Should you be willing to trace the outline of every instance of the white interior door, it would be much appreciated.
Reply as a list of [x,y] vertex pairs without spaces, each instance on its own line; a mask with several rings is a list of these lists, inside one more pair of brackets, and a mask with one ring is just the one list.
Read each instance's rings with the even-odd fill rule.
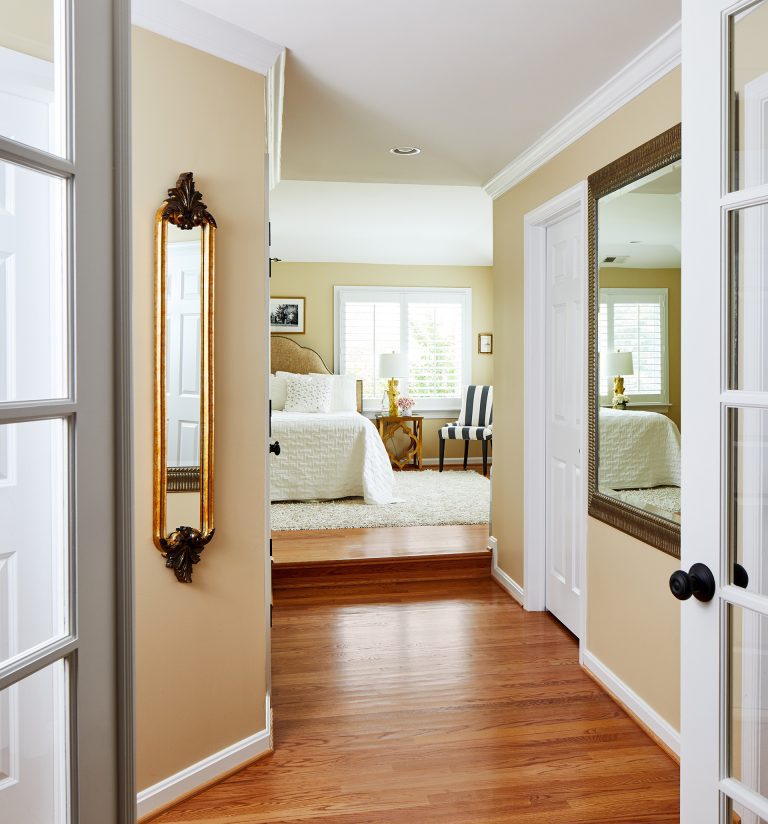
[[582,523],[584,502],[581,453],[583,410],[583,316],[584,312],[583,251],[583,219],[579,212],[546,227],[546,392],[545,407],[546,429],[546,607],[575,635],[580,636],[581,555],[583,538]]
[[167,392],[166,399],[168,443],[167,448],[167,465],[176,467],[200,465],[200,414],[201,392],[200,345],[201,323],[200,311],[201,255],[201,230],[197,227],[191,232],[197,235],[197,240],[185,241],[172,240],[175,233],[171,233],[167,256],[168,295],[167,300]]
[[[683,287],[682,428],[686,435],[682,464],[682,568],[675,578],[678,596],[698,595],[682,607],[681,824],[762,824],[768,820],[768,564],[764,563],[768,525],[768,377],[765,324],[768,307],[768,73],[768,2],[726,2],[722,0],[683,0]],[[693,564],[702,564],[712,572],[710,581],[704,569],[691,569]]]
[[[0,49],[0,524],[0,821],[10,824],[112,824],[133,821],[128,700],[119,704],[118,623],[122,623],[116,585],[126,531],[118,527],[118,511],[127,512],[117,481],[130,485],[130,460],[117,471],[118,438],[126,435],[116,383],[115,332],[128,317],[117,310],[115,178],[123,171],[113,147],[113,44],[128,47],[128,8],[118,0],[37,0],[23,4],[6,4],[3,14],[3,42],[18,45]],[[118,717],[125,721],[122,756]]]

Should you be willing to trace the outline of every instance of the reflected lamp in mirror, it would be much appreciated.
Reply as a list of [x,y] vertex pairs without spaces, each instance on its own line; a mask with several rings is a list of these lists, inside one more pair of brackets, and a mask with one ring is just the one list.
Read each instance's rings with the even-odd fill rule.
[[613,378],[614,386],[613,407],[626,408],[627,403],[624,393],[624,376],[634,375],[633,357],[631,352],[618,352],[608,352],[603,354],[601,368],[605,374]]
[[399,353],[392,352],[379,355],[379,375],[384,378],[388,379],[387,395],[389,402],[389,416],[397,416],[399,413],[398,403],[399,389],[399,378],[408,376],[408,360],[406,355]]
[[179,582],[191,583],[193,566],[199,562],[201,553],[214,535],[214,434],[213,430],[214,378],[214,291],[216,223],[195,187],[192,173],[183,173],[155,215],[155,311],[154,474],[153,541]]

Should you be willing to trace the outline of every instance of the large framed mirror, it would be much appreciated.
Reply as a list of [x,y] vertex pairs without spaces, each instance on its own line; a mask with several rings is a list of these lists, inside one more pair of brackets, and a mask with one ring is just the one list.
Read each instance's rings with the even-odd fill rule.
[[214,302],[216,222],[208,210],[190,172],[181,175],[156,213],[155,224],[155,302],[154,489],[153,536],[155,544],[180,582],[191,583],[193,566],[199,562],[201,552],[214,536]]
[[681,132],[679,124],[588,177],[589,327],[589,514],[677,558],[680,553],[680,386]]

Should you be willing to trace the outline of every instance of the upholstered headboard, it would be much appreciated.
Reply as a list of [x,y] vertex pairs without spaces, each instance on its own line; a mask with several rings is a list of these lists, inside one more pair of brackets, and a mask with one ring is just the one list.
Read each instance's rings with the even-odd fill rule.
[[[303,374],[315,373],[320,374],[332,374],[319,354],[313,349],[302,346],[290,338],[283,336],[271,335],[271,363],[270,370],[272,374],[281,371]],[[357,380],[356,390],[357,406],[357,411],[362,413],[362,380]]]

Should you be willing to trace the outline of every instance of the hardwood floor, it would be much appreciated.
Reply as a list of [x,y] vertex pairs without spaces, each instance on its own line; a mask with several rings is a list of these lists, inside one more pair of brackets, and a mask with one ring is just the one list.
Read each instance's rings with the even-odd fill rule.
[[544,613],[525,613],[490,578],[484,579],[309,589],[276,595],[273,638],[273,702],[275,717],[275,752],[156,819],[163,824],[288,824],[438,824],[641,824],[678,822],[678,768],[579,667],[575,639]]

